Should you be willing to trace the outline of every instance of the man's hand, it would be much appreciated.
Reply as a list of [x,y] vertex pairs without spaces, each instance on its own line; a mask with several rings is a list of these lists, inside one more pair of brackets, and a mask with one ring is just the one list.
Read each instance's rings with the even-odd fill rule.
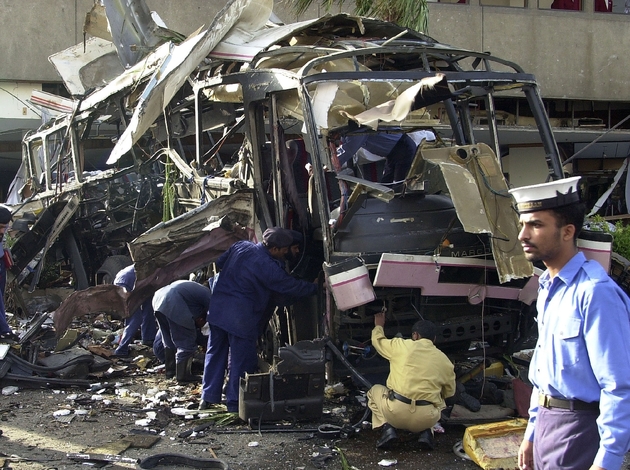
[[521,470],[534,470],[533,453],[533,442],[528,440],[524,439],[521,444],[518,453],[518,465]]
[[374,322],[375,326],[379,326],[384,327],[385,323],[385,311],[382,311],[374,315]]

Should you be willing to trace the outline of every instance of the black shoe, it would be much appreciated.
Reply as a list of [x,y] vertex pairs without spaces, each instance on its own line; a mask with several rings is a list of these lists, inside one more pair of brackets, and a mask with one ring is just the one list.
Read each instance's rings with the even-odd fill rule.
[[386,422],[382,427],[382,433],[380,439],[377,441],[376,446],[377,449],[386,449],[390,447],[398,438],[395,428]]
[[198,410],[206,410],[210,408],[213,404],[209,402],[202,400],[201,399],[199,406],[198,405]]
[[178,383],[183,384],[181,383],[200,382],[202,377],[191,374],[191,370],[193,358],[194,357],[190,357],[185,360],[180,362],[176,362],[175,366],[176,370],[176,379]]
[[165,366],[165,377],[168,379],[172,379],[176,374],[176,351],[171,348],[164,348]]
[[431,429],[428,429],[421,432],[418,440],[421,450],[429,451],[434,450],[435,446],[434,441],[433,434]]

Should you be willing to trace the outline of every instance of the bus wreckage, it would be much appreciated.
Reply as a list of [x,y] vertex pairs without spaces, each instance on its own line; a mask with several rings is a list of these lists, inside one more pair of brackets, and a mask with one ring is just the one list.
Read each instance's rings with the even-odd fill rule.
[[[311,281],[322,272],[319,295],[277,310],[265,342],[268,348],[326,336],[360,361],[365,358],[375,313],[387,309],[389,335],[407,329],[420,318],[431,320],[439,326],[438,347],[467,349],[471,341],[483,341],[506,350],[515,349],[531,329],[538,278],[517,241],[518,223],[501,165],[501,126],[497,126],[497,104],[521,97],[538,130],[531,130],[546,158],[551,178],[562,178],[562,164],[534,77],[507,60],[442,44],[425,35],[387,22],[342,14],[288,25],[269,22],[272,4],[268,1],[231,0],[208,28],[180,41],[162,27],[144,27],[145,37],[130,39],[110,26],[113,37],[88,39],[86,58],[80,65],[51,56],[73,96],[67,111],[24,138],[23,172],[14,186],[12,207],[21,231],[13,247],[13,283],[37,285],[42,265],[56,256],[70,259],[76,291],[53,314],[57,334],[61,334],[78,315],[106,311],[126,316],[159,287],[210,265],[232,243],[240,239],[256,240],[267,227],[284,226],[304,234],[301,259],[289,267],[295,275]],[[364,150],[342,158],[343,146],[350,138],[405,134],[414,140],[415,151],[402,180],[382,182],[384,158]],[[107,283],[128,254],[138,270],[136,289],[129,293]],[[93,10],[87,32],[96,35],[94,24],[105,19],[115,26],[110,0]],[[87,173],[85,164],[98,150],[106,152],[108,169]],[[111,67],[99,73],[98,63],[111,63],[113,56],[128,67],[112,78]],[[146,12],[144,1],[127,2]],[[132,51],[149,51],[134,58]],[[152,47],[130,47],[139,42]]]

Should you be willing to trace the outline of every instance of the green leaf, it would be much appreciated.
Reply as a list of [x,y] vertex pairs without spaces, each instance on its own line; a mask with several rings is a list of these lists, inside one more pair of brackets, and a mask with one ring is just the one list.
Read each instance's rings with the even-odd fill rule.
[[[368,16],[395,23],[401,26],[425,33],[428,33],[428,21],[429,13],[427,0],[355,0],[354,14],[361,16]],[[304,14],[313,3],[313,0],[293,0],[293,8],[296,14],[300,15]],[[341,8],[344,4],[344,0],[320,0],[320,4],[327,13],[337,4]]]

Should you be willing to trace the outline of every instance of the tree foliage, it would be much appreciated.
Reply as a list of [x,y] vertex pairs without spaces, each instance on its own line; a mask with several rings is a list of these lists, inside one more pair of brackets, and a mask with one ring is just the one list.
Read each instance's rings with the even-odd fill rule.
[[602,217],[598,215],[596,215],[589,220],[588,228],[591,230],[602,231],[611,234],[613,238],[613,243],[612,250],[625,258],[630,260],[630,226],[622,223],[622,221],[618,221],[613,225],[609,223]]
[[[425,33],[428,33],[428,7],[427,0],[355,0],[355,4],[354,13],[360,16],[374,17],[387,21],[399,24],[401,26]],[[303,14],[312,4],[314,0],[293,0],[294,10],[299,15]],[[320,0],[322,6],[327,13],[336,5],[341,7],[344,3],[344,0]]]

